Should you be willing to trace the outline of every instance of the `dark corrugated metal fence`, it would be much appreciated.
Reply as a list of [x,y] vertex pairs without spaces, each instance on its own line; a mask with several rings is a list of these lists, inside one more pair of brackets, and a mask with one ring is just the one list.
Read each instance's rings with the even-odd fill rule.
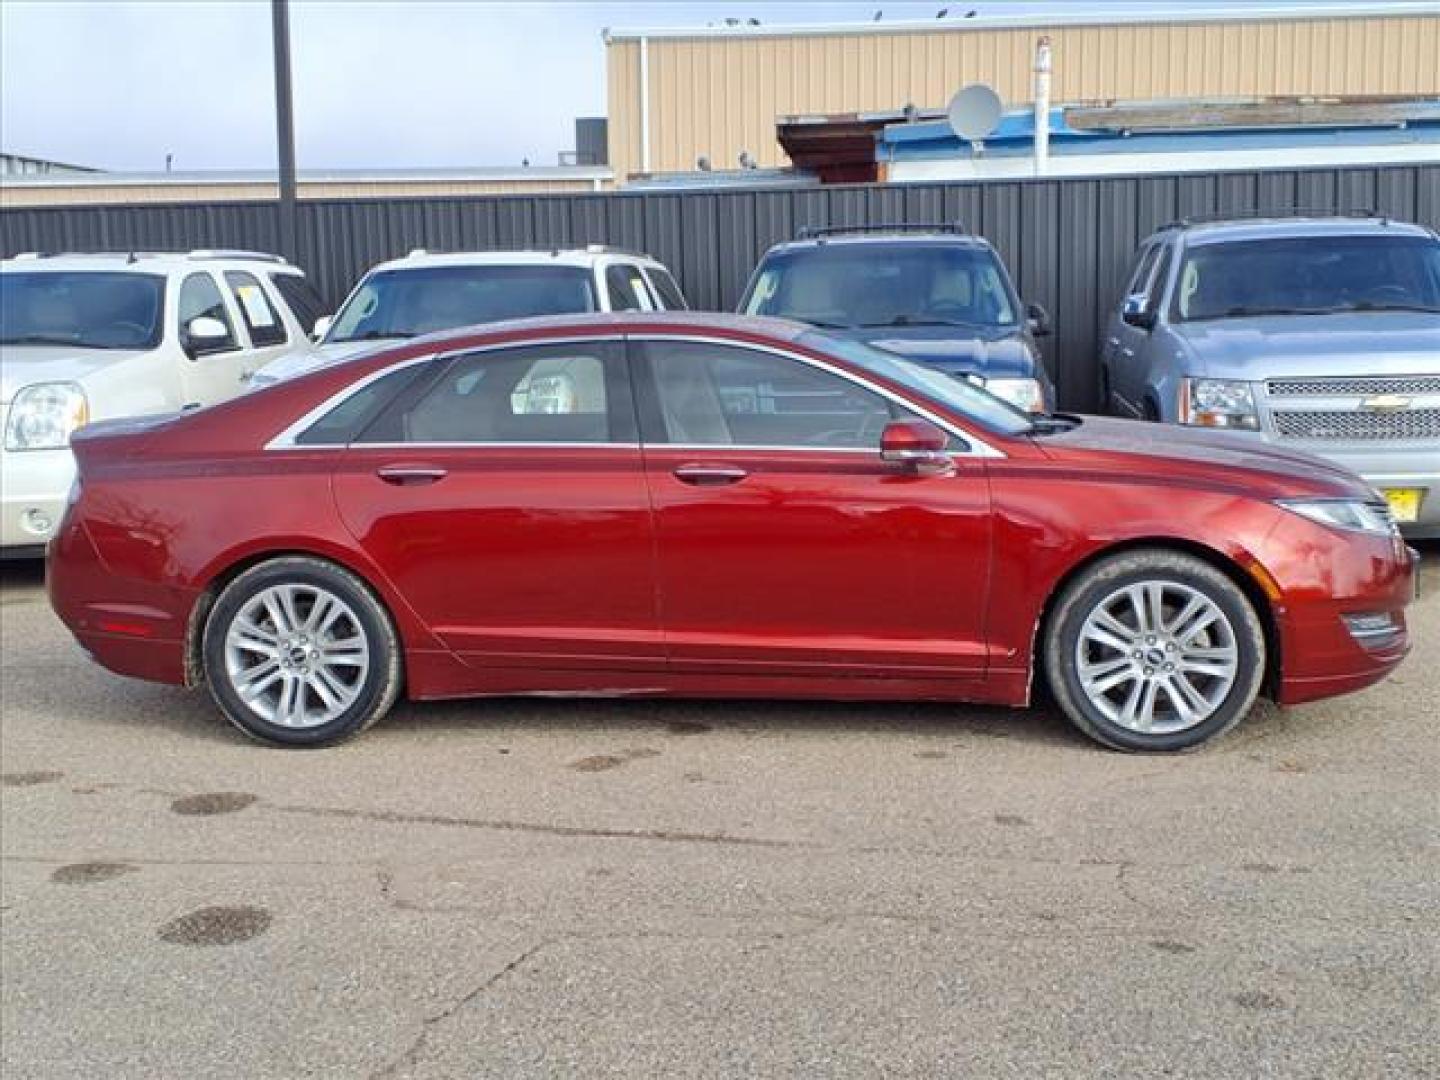
[[[1095,405],[1097,339],[1135,247],[1154,228],[1180,216],[1265,210],[1372,208],[1381,213],[1440,229],[1440,166],[1424,165],[1158,176],[661,193],[305,201],[299,205],[299,251],[285,253],[306,270],[327,300],[336,305],[367,267],[419,247],[437,250],[478,250],[605,243],[649,252],[673,268],[695,308],[732,309],[763,250],[808,225],[958,221],[991,241],[1005,258],[1024,297],[1049,309],[1057,331],[1046,347],[1065,408],[1084,409]],[[280,240],[274,203],[233,203],[7,209],[0,212],[0,246],[4,252],[235,247],[274,251]]]

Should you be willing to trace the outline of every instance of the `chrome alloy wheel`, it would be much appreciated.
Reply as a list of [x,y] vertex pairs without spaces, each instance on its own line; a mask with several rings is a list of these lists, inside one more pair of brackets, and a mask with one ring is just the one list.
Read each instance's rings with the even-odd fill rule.
[[352,607],[332,592],[311,584],[278,584],[262,590],[243,604],[230,623],[225,637],[225,671],[232,688],[247,708],[268,723],[291,728],[314,728],[335,720],[354,704],[364,686],[370,663],[367,633]]
[[1117,589],[1095,605],[1081,627],[1076,646],[1075,663],[1080,685],[1091,704],[1112,722],[1136,733],[1163,735],[1189,730],[1207,720],[1224,702],[1238,676],[1239,656],[1235,632],[1228,617],[1215,601],[1193,587],[1171,581],[1140,581]]

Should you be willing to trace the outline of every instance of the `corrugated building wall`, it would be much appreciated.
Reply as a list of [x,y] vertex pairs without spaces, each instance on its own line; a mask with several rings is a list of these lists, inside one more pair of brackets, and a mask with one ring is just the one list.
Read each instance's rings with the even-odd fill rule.
[[[619,182],[635,172],[689,171],[703,154],[718,168],[733,167],[740,152],[747,149],[763,167],[786,163],[773,131],[777,116],[891,110],[910,103],[923,108],[940,107],[965,83],[987,82],[1011,105],[1031,100],[1034,44],[1042,34],[1052,37],[1054,58],[1053,101],[1061,102],[1276,95],[1440,94],[1440,5],[1359,5],[1319,18],[1302,9],[1274,10],[1273,17],[1220,17],[1148,21],[1142,16],[1108,23],[1076,14],[1046,24],[1003,18],[785,31],[763,27],[692,31],[614,31],[608,38],[607,60],[610,161]],[[642,68],[648,106],[649,162],[644,162]],[[1248,10],[1270,14],[1261,4]]]

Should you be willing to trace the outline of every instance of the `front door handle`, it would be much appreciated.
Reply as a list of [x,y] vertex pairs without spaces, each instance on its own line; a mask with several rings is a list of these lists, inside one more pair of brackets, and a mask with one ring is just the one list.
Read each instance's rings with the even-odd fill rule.
[[748,475],[747,470],[736,466],[722,465],[686,464],[675,468],[672,474],[681,482],[697,486],[713,486],[734,484],[745,479]]
[[439,481],[447,475],[447,470],[441,467],[422,465],[390,465],[381,467],[376,470],[376,475],[385,482],[399,486],[427,484]]

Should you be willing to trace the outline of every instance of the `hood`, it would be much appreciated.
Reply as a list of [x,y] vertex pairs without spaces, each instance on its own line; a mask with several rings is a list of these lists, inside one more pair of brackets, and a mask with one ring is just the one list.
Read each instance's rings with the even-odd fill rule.
[[1019,327],[1001,328],[973,326],[895,326],[885,327],[825,330],[827,334],[856,340],[958,376],[975,375],[986,378],[1009,377],[1039,377],[1036,355]]
[[[1276,448],[1255,434],[1205,430],[1171,424],[1088,416],[1070,431],[1039,437],[1034,441],[1050,458],[1116,455],[1149,459],[1147,463],[1125,462],[1126,474],[1139,475],[1146,471],[1159,475],[1189,474],[1191,470],[1212,476],[1216,466],[1238,469],[1270,479],[1271,497],[1304,494],[1370,498],[1370,488],[1352,472],[1323,458],[1300,451]],[[1104,466],[1113,469],[1113,460]]]
[[143,355],[151,350],[98,349],[51,345],[0,345],[0,401],[10,401],[19,389],[30,384],[48,382],[83,382],[87,376],[98,370]]
[[1204,376],[1254,381],[1294,376],[1435,374],[1440,368],[1440,314],[1417,312],[1346,312],[1321,315],[1269,316],[1174,324],[1175,331],[1192,351]]
[[312,350],[291,352],[281,356],[260,368],[251,378],[251,387],[265,386],[310,372],[351,357],[387,345],[397,339],[321,344]]

